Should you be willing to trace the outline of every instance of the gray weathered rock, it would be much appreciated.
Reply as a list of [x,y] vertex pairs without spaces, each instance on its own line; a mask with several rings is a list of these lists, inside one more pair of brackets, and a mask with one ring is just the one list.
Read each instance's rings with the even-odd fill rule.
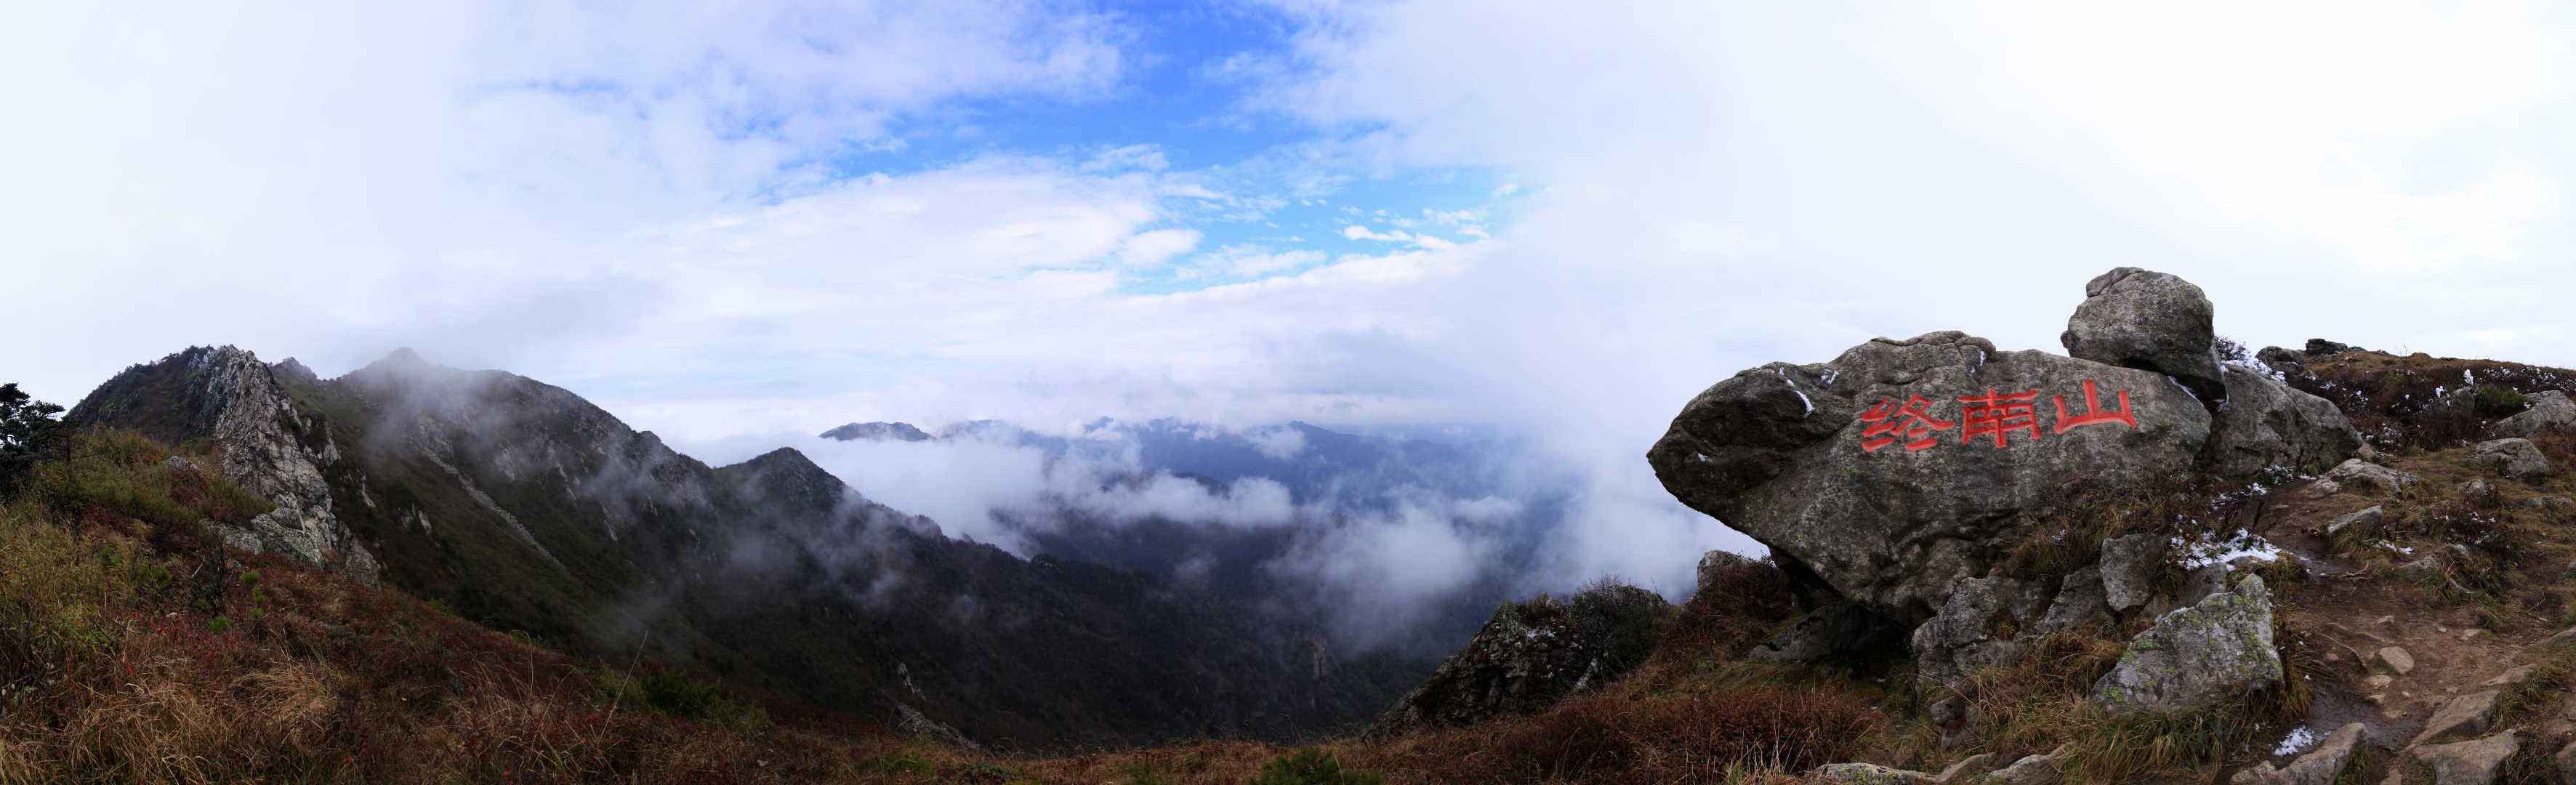
[[2082,623],[2093,615],[2106,609],[2106,594],[2099,565],[2088,565],[2064,576],[2059,590],[2042,618],[2040,629],[2044,632],[2071,628]]
[[1806,775],[1807,781],[1829,785],[1916,785],[1941,781],[1932,775],[1875,764],[1854,762],[1829,764],[1816,768]]
[[2354,350],[2352,346],[2342,343],[2319,338],[2311,338],[2304,345],[2304,354],[2310,358],[2322,357]]
[[2529,409],[2502,419],[2491,425],[2488,429],[2493,436],[2527,438],[2551,431],[2576,431],[2576,401],[2571,401],[2565,393],[2557,390],[2547,390],[2530,396],[2531,404]]
[[2471,458],[2472,464],[2508,477],[2527,479],[2546,475],[2551,470],[2548,460],[2533,442],[2524,438],[2503,438],[2478,444]]
[[2491,785],[2503,763],[2519,749],[2520,739],[2515,731],[2509,730],[2486,738],[2413,749],[2413,756],[2431,767],[2435,776],[2435,785]]
[[2231,701],[2246,690],[2276,684],[2283,678],[2283,665],[2273,643],[2270,593],[2259,576],[2247,574],[2228,591],[2212,594],[2198,603],[2162,616],[2154,626],[2132,640],[2114,668],[2094,685],[2091,700],[2117,713],[2178,713],[2205,709]]
[[[1463,725],[1498,717],[1538,712],[1575,692],[1613,680],[1638,663],[1645,643],[1622,635],[1637,630],[1658,630],[1669,607],[1659,595],[1636,587],[1616,586],[1585,591],[1567,601],[1547,598],[1503,605],[1465,647],[1442,662],[1432,675],[1380,717],[1370,732],[1391,736],[1427,728]],[[1638,651],[1620,651],[1622,645],[1637,645]]]
[[2396,646],[2386,646],[2375,652],[2374,657],[2379,664],[2391,672],[2401,675],[2409,673],[2415,668],[2415,661],[2406,649]]
[[2408,746],[2420,746],[2433,741],[2481,733],[2489,729],[2494,717],[2499,696],[2499,690],[2489,689],[2454,697],[2433,715]]
[[2576,783],[2576,741],[2572,741],[2550,756],[2551,767],[2558,776],[2558,781],[2564,783]]
[[2366,726],[2361,723],[2349,723],[2332,732],[2314,749],[2301,755],[2285,766],[2276,767],[2269,762],[2259,763],[2238,772],[2230,781],[2236,785],[2332,785],[2346,767],[2356,746],[2364,739]]
[[2144,605],[2154,597],[2159,574],[2166,570],[2171,538],[2155,533],[2142,533],[2104,539],[2098,564],[2106,602],[2112,610],[2124,612]]
[[2004,768],[1977,778],[1978,785],[2057,785],[2063,780],[2063,771],[2056,757],[2065,751],[2061,748],[2050,753],[2026,756]]
[[2214,404],[2229,394],[2212,351],[2214,307],[2198,286],[2173,275],[2122,266],[2096,277],[2086,284],[2086,297],[2070,319],[2061,341],[2070,356],[2112,365],[2148,370],[2174,378],[2204,401]]
[[2319,497],[2346,492],[2398,494],[2421,479],[2416,475],[2354,458],[2345,461],[2318,478],[2306,492],[2311,496]]
[[1912,643],[1921,676],[1946,685],[1958,682],[1984,668],[2006,666],[2018,661],[2028,648],[2025,640],[2001,637],[1993,627],[1995,619],[2012,617],[2012,600],[2023,591],[2022,583],[2006,577],[1961,580],[1938,614],[1913,630]]
[[[1768,364],[1717,383],[1688,404],[1648,455],[1659,479],[1679,500],[1768,545],[1784,566],[1801,565],[1840,594],[1898,619],[1918,622],[1931,616],[1961,579],[1980,577],[2012,547],[2033,538],[2038,516],[2023,514],[2064,501],[2071,487],[2145,488],[2194,471],[2209,434],[2211,415],[2190,394],[2158,374],[2032,351],[1999,352],[1987,340],[1944,331],[1906,340],[1874,339],[1823,365]],[[2011,430],[1975,434],[1960,398],[1991,393],[2028,396],[2033,416]],[[1925,416],[1917,419],[1900,411],[1910,404]],[[2088,412],[2114,419],[2086,422]]]
[[2378,536],[2384,520],[2384,508],[2378,504],[2359,511],[2340,516],[2329,523],[2324,530],[2329,537],[2368,538]]
[[1968,779],[1982,776],[1995,770],[1999,764],[1994,753],[1989,752],[1972,755],[1952,764],[1935,776],[1935,780],[1941,782],[1962,782]]
[[2305,363],[2306,356],[2298,352],[2275,346],[2268,346],[2256,352],[2255,360],[2283,374],[2297,375],[2306,373]]
[[2323,471],[2351,457],[2363,442],[2336,404],[2292,387],[2270,375],[2229,363],[2221,370],[2227,397],[2218,412],[2209,457],[2209,470],[2224,475],[2245,475],[2277,466],[2306,472]]

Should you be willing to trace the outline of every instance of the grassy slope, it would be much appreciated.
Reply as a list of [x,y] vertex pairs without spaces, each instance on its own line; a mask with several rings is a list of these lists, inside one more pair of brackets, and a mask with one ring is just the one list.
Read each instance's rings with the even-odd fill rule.
[[266,506],[195,470],[164,466],[167,449],[127,432],[84,435],[80,460],[47,465],[35,486],[0,507],[0,783],[71,782],[845,782],[902,765],[895,740],[848,731],[850,721],[679,677],[571,658],[460,619],[398,592],[371,588],[275,558],[225,551],[203,535],[195,520],[244,520]]

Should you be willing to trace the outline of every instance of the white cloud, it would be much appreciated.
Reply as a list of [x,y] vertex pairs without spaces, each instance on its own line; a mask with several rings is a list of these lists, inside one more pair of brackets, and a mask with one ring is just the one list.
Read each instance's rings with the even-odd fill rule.
[[1342,234],[1345,238],[1357,240],[1369,240],[1391,242],[1401,242],[1411,240],[1413,236],[1406,232],[1397,230],[1380,233],[1361,225],[1348,225],[1342,230]]
[[1201,232],[1187,229],[1159,229],[1138,233],[1126,239],[1119,253],[1119,261],[1130,266],[1157,266],[1196,248],[1202,238]]

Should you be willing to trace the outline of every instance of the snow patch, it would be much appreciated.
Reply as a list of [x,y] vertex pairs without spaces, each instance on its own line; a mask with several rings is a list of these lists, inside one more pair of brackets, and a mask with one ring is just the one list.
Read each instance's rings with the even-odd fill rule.
[[2272,754],[2277,757],[2295,755],[2306,751],[2316,745],[2320,739],[2310,728],[2302,726],[2293,729],[2278,744]]

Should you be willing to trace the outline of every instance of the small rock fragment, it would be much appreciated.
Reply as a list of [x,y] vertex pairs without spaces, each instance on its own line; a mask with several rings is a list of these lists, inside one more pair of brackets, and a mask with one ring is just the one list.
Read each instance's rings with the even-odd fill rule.
[[2379,649],[2376,655],[2380,665],[2397,674],[2402,675],[2411,672],[2415,666],[2415,661],[2409,652],[2402,647],[2389,646]]

